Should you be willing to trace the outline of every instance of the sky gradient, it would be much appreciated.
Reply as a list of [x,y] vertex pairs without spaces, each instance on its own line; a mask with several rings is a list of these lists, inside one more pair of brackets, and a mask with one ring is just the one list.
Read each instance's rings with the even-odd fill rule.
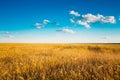
[[22,42],[33,43],[120,43],[120,4],[119,6],[120,0],[0,0],[0,41],[1,43],[6,42],[13,42],[18,43],[16,42],[24,43]]

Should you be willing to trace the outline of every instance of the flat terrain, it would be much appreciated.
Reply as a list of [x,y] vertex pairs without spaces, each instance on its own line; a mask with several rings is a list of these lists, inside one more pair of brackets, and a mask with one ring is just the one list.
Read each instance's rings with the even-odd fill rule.
[[120,80],[120,44],[0,44],[0,80]]

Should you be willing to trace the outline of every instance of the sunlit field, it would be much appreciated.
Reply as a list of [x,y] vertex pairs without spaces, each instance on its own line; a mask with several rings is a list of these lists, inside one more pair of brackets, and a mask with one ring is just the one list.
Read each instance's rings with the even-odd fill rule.
[[0,44],[0,80],[120,80],[120,44]]

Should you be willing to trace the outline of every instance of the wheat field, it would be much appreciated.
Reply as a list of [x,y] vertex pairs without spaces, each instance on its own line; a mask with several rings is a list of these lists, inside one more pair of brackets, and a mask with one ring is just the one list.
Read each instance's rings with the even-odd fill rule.
[[120,80],[120,44],[0,44],[0,80]]

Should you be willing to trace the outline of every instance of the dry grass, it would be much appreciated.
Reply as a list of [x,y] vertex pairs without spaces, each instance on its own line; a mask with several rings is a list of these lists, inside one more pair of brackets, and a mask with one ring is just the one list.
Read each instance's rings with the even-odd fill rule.
[[120,80],[120,44],[0,44],[0,80]]

